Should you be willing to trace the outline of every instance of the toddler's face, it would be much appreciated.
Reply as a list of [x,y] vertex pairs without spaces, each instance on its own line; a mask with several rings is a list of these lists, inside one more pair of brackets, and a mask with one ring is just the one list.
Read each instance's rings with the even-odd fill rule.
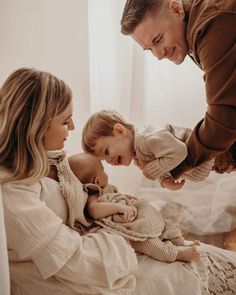
[[132,139],[131,138],[127,136],[123,136],[122,134],[117,134],[117,135],[101,137],[97,140],[94,151],[95,155],[101,158],[101,159],[105,159],[109,164],[114,165],[122,165],[129,166],[133,158],[134,152]]

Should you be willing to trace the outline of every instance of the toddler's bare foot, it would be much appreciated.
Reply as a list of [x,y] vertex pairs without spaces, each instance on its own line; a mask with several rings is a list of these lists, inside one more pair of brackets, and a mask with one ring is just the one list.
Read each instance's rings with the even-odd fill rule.
[[198,250],[196,245],[192,245],[191,247],[185,248],[179,247],[176,260],[181,261],[195,261],[200,260],[200,254]]

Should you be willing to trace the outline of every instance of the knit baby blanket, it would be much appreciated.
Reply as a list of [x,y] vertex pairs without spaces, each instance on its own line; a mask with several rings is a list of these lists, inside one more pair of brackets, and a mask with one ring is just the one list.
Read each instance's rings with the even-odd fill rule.
[[149,238],[160,237],[164,231],[165,227],[165,223],[163,219],[157,210],[149,204],[147,200],[143,199],[137,199],[137,200],[129,198],[128,196],[119,192],[109,192],[103,193],[99,189],[100,195],[97,201],[102,202],[121,203],[122,205],[133,206],[137,207],[137,214],[136,218],[132,221],[128,222],[124,222],[124,219],[118,214],[106,217],[99,220],[94,220],[94,223],[105,229],[109,232],[114,232],[120,235],[129,240],[140,241],[144,241]]

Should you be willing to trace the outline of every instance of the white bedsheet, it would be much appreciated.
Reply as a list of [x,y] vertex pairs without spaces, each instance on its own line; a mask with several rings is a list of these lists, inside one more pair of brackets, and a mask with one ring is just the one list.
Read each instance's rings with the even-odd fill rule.
[[[137,281],[136,289],[133,295],[201,295],[207,294],[202,290],[202,286],[201,282],[194,274],[184,267],[181,262],[167,263],[156,261],[144,255],[140,255],[138,258],[139,262],[139,270],[136,275]],[[202,244],[198,249],[202,252],[209,252],[221,258],[225,258],[228,260],[234,261],[236,264],[236,252],[227,251],[210,245]],[[236,289],[235,292],[236,295]]]

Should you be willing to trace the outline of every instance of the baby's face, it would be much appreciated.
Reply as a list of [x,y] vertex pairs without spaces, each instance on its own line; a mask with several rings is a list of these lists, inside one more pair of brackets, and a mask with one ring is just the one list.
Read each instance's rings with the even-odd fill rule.
[[97,141],[95,146],[94,153],[94,154],[102,159],[105,159],[109,164],[114,165],[122,165],[129,166],[133,158],[134,152],[132,139],[129,136],[125,137],[121,134],[116,134],[118,135],[100,137]]

